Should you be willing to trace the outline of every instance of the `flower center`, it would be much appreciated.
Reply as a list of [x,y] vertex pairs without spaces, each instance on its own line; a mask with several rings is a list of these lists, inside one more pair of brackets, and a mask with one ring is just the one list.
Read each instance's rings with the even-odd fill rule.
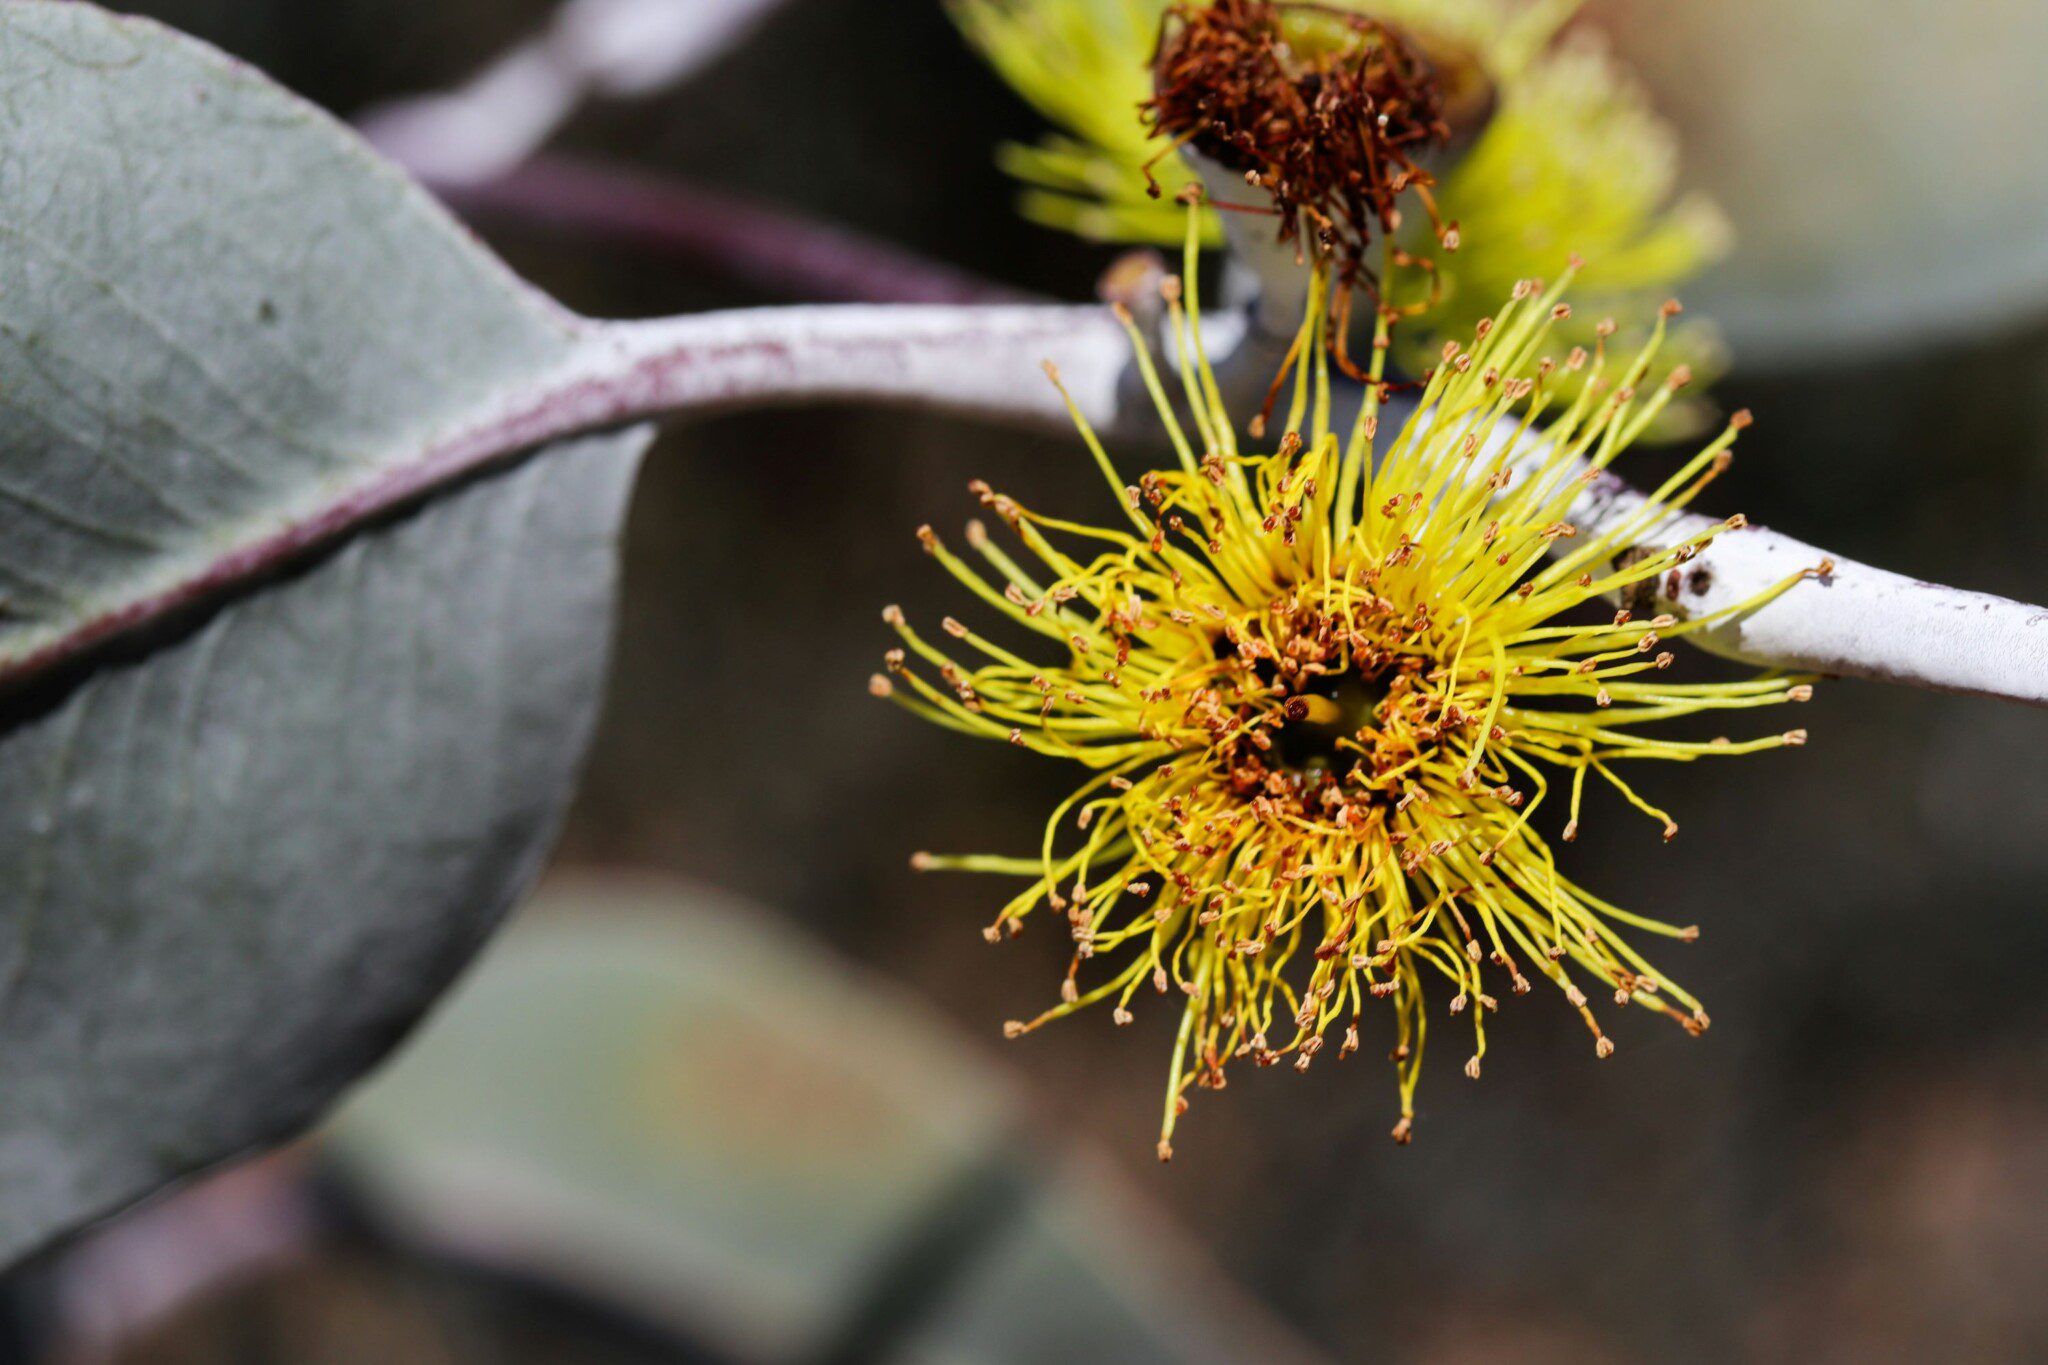
[[[1303,774],[1342,770],[1350,765],[1338,742],[1358,742],[1359,731],[1374,725],[1377,710],[1389,695],[1388,681],[1383,670],[1372,676],[1350,675],[1319,680],[1287,700],[1281,707],[1283,721],[1275,737],[1275,747],[1269,756],[1287,769]],[[1358,757],[1355,750],[1349,753],[1350,761]]]
[[1241,628],[1217,639],[1213,650],[1236,680],[1216,694],[1219,700],[1233,692],[1248,702],[1205,708],[1206,720],[1233,789],[1242,797],[1272,800],[1299,815],[1325,819],[1348,807],[1363,809],[1391,802],[1372,779],[1437,744],[1446,731],[1413,678],[1415,660],[1391,661],[1381,652],[1336,640],[1334,622],[1315,614],[1275,618],[1276,635],[1254,637]]

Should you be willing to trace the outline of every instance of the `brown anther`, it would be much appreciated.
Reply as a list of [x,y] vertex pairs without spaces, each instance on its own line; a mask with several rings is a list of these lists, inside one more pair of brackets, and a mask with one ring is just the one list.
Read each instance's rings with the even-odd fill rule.
[[[1408,34],[1364,16],[1316,13],[1312,18],[1334,31],[1334,43],[1309,45],[1287,25],[1314,7],[1252,0],[1224,0],[1210,4],[1179,3],[1169,8],[1154,61],[1154,96],[1145,106],[1152,129],[1178,145],[1188,143],[1271,197],[1280,241],[1337,251],[1347,280],[1362,269],[1366,245],[1374,235],[1391,236],[1400,224],[1399,196],[1416,186],[1433,215],[1432,180],[1415,158],[1451,140],[1455,126],[1474,127],[1490,113],[1493,96],[1476,64],[1449,49],[1424,57]],[[1451,240],[1456,229],[1438,222],[1438,240]],[[1243,213],[1268,211],[1254,205],[1220,205]]]

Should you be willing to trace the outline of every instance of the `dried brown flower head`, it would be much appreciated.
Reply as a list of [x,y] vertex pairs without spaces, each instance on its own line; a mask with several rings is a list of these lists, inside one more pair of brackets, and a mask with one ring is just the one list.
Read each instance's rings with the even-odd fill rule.
[[1455,226],[1437,221],[1428,158],[1449,146],[1460,130],[1484,121],[1491,90],[1472,61],[1383,21],[1324,5],[1254,0],[1174,4],[1165,15],[1154,65],[1155,93],[1146,110],[1155,131],[1235,172],[1272,199],[1250,211],[1277,211],[1279,240],[1335,257],[1345,281],[1365,273],[1365,248],[1376,237],[1391,237],[1400,225],[1400,198],[1412,190],[1431,215],[1440,241],[1454,242]]

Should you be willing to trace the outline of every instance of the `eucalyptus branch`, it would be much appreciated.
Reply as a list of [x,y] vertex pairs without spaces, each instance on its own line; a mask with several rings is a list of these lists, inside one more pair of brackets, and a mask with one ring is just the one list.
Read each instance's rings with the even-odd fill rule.
[[811,302],[912,303],[1024,302],[1023,294],[886,242],[830,224],[680,179],[561,155],[540,154],[499,175],[480,180],[424,177],[425,184],[470,221],[566,230],[588,241],[609,242],[661,253],[779,297]]
[[[1128,370],[1127,339],[1094,307],[1013,307],[969,309],[796,309],[599,328],[617,350],[598,370],[636,372],[635,416],[706,403],[837,398],[890,401],[1062,431],[1072,421],[1051,385],[1035,372],[1041,359],[1054,360],[1081,414],[1100,429],[1135,436],[1151,429],[1150,413]],[[1815,584],[1694,636],[1707,649],[1764,665],[1873,679],[2048,706],[2048,608],[1914,580],[1843,558],[1760,526],[1723,534],[1691,562],[1667,595],[1671,607],[1697,617],[1743,601],[1805,568],[1833,565]],[[1239,319],[1210,328],[1225,386],[1241,387],[1273,373],[1272,340]],[[1642,510],[1644,495],[1609,473],[1591,482],[1571,513],[1585,535],[1623,524]],[[1710,528],[1710,519],[1689,513],[1665,521],[1642,538],[1645,546],[1666,546]],[[761,344],[769,331],[786,332],[787,346]],[[716,340],[728,328],[734,345]]]
[[[462,430],[425,434],[417,449],[382,463],[373,476],[293,515],[247,528],[208,559],[149,591],[0,659],[0,683],[35,674],[100,643],[233,589],[398,508],[555,439],[648,419],[790,403],[881,402],[1053,431],[1071,430],[1071,413],[1041,369],[1052,363],[1079,412],[1103,433],[1128,440],[1156,440],[1156,422],[1131,366],[1128,337],[1103,307],[1050,305],[882,306],[849,305],[752,309],[647,322],[579,322],[570,360],[541,380],[505,396]],[[1911,580],[1837,557],[1826,579],[1705,634],[1708,647],[1763,664],[1879,679],[2048,706],[2048,609]],[[1747,599],[1790,574],[1830,559],[1825,552],[1759,527],[1723,534],[1691,563],[1667,595],[1694,615]],[[1237,317],[1212,317],[1208,334],[1226,388],[1265,382],[1277,363],[1272,340]],[[1590,483],[1572,513],[1586,535],[1619,524],[1640,509],[1643,496],[1609,475]],[[1669,544],[1710,524],[1683,516],[1660,526],[1644,543]]]
[[892,402],[1051,427],[1067,421],[1060,399],[1039,368],[1048,359],[1067,367],[1076,399],[1092,416],[1113,416],[1119,409],[1118,387],[1128,355],[1127,338],[1105,310],[1093,307],[1001,306],[974,307],[849,305],[758,309],[695,315],[657,322],[568,322],[572,341],[564,361],[490,403],[459,429],[413,433],[403,448],[375,452],[349,481],[324,486],[313,500],[279,507],[222,529],[201,554],[179,555],[81,612],[44,623],[24,622],[0,644],[0,687],[30,680],[104,645],[208,605],[412,504],[555,440],[652,418],[794,402]]
[[358,125],[373,144],[423,178],[446,183],[476,183],[506,172],[534,153],[592,96],[642,96],[680,83],[739,43],[784,0],[566,0],[543,31],[504,54],[458,89],[394,102],[365,113]]
[[[1804,569],[1832,564],[1819,579],[1753,613],[1701,629],[1691,639],[1718,654],[1787,669],[1845,675],[2048,706],[2048,608],[1911,579],[1885,570],[1835,557],[1809,544],[1758,526],[1721,533],[1710,548],[1668,578],[1658,597],[1681,613],[1698,616],[1722,610]],[[1596,535],[1642,512],[1645,496],[1609,472],[1595,478],[1573,509],[1581,533]],[[1713,529],[1713,519],[1689,512],[1667,519],[1642,541],[1646,547],[1665,548]]]
[[[1104,308],[1091,305],[976,305],[854,305],[748,309],[645,322],[591,323],[580,356],[552,392],[524,409],[549,425],[565,424],[551,436],[639,418],[782,403],[843,401],[893,404],[1069,432],[1072,418],[1043,370],[1055,365],[1083,414],[1108,429],[1126,429],[1131,415],[1128,336]],[[1233,346],[1242,329],[1227,326],[1223,334]]]

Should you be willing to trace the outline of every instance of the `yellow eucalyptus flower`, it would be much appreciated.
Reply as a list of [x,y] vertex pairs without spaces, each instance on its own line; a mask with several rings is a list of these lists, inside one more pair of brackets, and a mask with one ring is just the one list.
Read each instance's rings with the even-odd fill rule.
[[[1674,136],[1593,34],[1558,34],[1582,0],[1332,0],[1319,8],[1349,10],[1419,32],[1473,56],[1494,85],[1493,115],[1433,188],[1440,221],[1458,224],[1458,249],[1439,253],[1421,214],[1413,214],[1400,243],[1415,255],[1435,257],[1442,293],[1421,325],[1404,328],[1397,340],[1401,360],[1419,369],[1446,339],[1465,336],[1515,281],[1544,273],[1569,250],[1596,262],[1579,284],[1587,305],[1627,311],[1644,297],[1661,298],[1725,251],[1728,233],[1719,211],[1699,194],[1674,198],[1678,164]],[[1001,148],[1002,167],[1025,184],[1020,207],[1033,220],[1099,241],[1178,243],[1182,216],[1169,193],[1196,178],[1169,141],[1154,135],[1139,109],[1153,94],[1150,62],[1169,0],[951,0],[950,9],[966,36],[1011,86],[1059,130],[1034,145]],[[1712,356],[1711,338],[1694,328],[1682,341],[1696,367]],[[1416,303],[1429,286],[1396,280],[1396,294]],[[1212,213],[1202,223],[1205,244],[1221,245],[1221,226]],[[1582,326],[1562,330],[1565,339],[1591,343]],[[1147,166],[1169,195],[1149,194]]]
[[[1367,1003],[1387,999],[1402,1112],[1394,1136],[1408,1140],[1426,1030],[1425,985],[1438,980],[1473,1044],[1467,1073],[1477,1077],[1496,998],[1547,982],[1583,1016],[1601,1057],[1612,1051],[1586,989],[1670,1015],[1694,1033],[1708,1024],[1698,1002],[1648,963],[1631,939],[1696,935],[1613,906],[1566,876],[1535,820],[1563,804],[1563,839],[1574,838],[1588,777],[1610,785],[1671,837],[1677,826],[1618,771],[1625,760],[1693,761],[1803,743],[1803,730],[1704,740],[1660,737],[1657,722],[1809,699],[1809,681],[1770,672],[1723,682],[1670,681],[1668,642],[1762,605],[1826,565],[1792,577],[1729,612],[1685,620],[1646,614],[1658,583],[1741,517],[1662,550],[1637,546],[1727,467],[1743,413],[1657,489],[1639,516],[1583,537],[1566,518],[1584,484],[1621,455],[1688,381],[1683,369],[1653,379],[1668,307],[1639,355],[1617,360],[1599,328],[1594,347],[1552,356],[1571,315],[1564,288],[1523,282],[1465,346],[1447,346],[1398,435],[1382,444],[1377,382],[1344,436],[1333,428],[1325,267],[1315,274],[1283,436],[1265,451],[1242,447],[1203,350],[1199,309],[1170,280],[1167,295],[1185,423],[1129,314],[1122,314],[1177,464],[1127,484],[1077,409],[1075,423],[1120,506],[1121,525],[1106,528],[1037,513],[977,482],[974,489],[1017,546],[969,524],[964,555],[922,527],[925,549],[1003,621],[994,635],[949,617],[936,637],[916,631],[894,606],[883,614],[901,638],[871,690],[938,724],[1077,764],[1091,774],[1049,817],[1034,857],[917,855],[915,866],[1014,875],[1026,883],[984,931],[993,942],[1050,913],[1075,946],[1058,1004],[1005,1030],[1014,1036],[1100,1001],[1124,1024],[1154,991],[1180,1011],[1159,1149],[1164,1159],[1191,1086],[1221,1088],[1231,1058],[1308,1067],[1334,1033],[1339,1057],[1360,1049]],[[1198,254],[1191,214],[1185,266],[1191,280]],[[1637,605],[1591,612],[1603,597]]]

